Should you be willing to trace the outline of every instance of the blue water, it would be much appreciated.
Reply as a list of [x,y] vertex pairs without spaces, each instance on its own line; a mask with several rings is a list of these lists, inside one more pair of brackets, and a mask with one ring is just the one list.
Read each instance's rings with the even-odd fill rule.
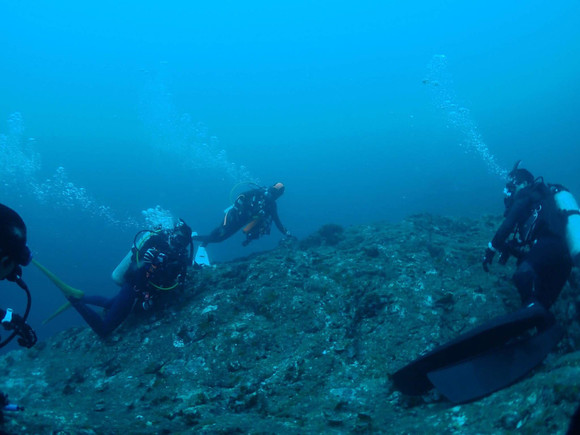
[[[254,181],[267,185],[282,180],[287,192],[278,202],[283,223],[300,238],[328,222],[349,225],[380,221],[397,221],[417,211],[471,217],[502,212],[503,176],[519,158],[535,174],[563,184],[580,196],[578,160],[580,73],[580,31],[577,26],[580,4],[576,1],[547,2],[453,1],[377,2],[205,2],[56,2],[3,2],[0,6],[0,201],[18,210],[28,223],[30,245],[37,259],[71,284],[86,291],[111,294],[116,291],[109,274],[130,247],[134,234],[147,224],[141,211],[158,207],[186,220],[196,230],[205,234],[221,221],[223,210],[229,205],[232,188],[241,181]],[[64,315],[43,327],[39,323],[65,300],[32,265],[24,273],[35,297],[31,320],[42,338],[71,325],[83,324],[75,312]],[[274,228],[272,235],[242,249],[241,234],[209,249],[213,260],[223,261],[276,246],[281,237]],[[22,306],[23,299],[15,287],[2,282],[2,306]]]

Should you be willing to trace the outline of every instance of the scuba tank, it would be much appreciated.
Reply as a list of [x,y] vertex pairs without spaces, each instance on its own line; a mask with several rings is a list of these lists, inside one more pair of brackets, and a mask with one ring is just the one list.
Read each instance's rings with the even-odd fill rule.
[[152,235],[158,232],[151,230],[143,230],[136,234],[134,239],[134,243],[132,248],[126,255],[119,264],[114,270],[111,275],[112,279],[117,285],[122,286],[125,282],[125,276],[131,264],[132,259],[134,255],[144,244]]
[[566,236],[566,241],[573,263],[576,267],[580,267],[580,210],[578,204],[573,196],[569,191],[558,185],[554,198],[557,207],[567,215]]
[[114,270],[111,275],[112,279],[117,285],[122,286],[125,281],[125,275],[131,263],[131,259],[133,255],[132,249],[130,250],[119,264]]

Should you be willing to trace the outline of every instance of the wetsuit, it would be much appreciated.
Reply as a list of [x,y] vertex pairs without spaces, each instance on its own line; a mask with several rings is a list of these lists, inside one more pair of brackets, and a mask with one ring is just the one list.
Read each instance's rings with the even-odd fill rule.
[[[90,327],[101,337],[107,336],[125,320],[135,307],[142,310],[148,310],[154,299],[158,299],[164,290],[174,290],[183,288],[187,267],[190,262],[188,254],[185,250],[176,251],[172,249],[163,235],[154,235],[144,242],[138,251],[135,248],[130,267],[124,277],[125,281],[117,295],[111,298],[97,295],[91,296],[84,296],[80,299],[70,298],[71,304],[81,315]],[[143,254],[150,249],[155,250],[157,257],[151,264],[143,261]],[[94,311],[89,305],[101,307],[105,310],[103,316]],[[159,254],[162,254],[163,261],[159,261]]]
[[512,278],[525,305],[538,301],[547,309],[554,303],[570,275],[572,264],[565,237],[567,217],[556,205],[551,187],[541,182],[535,182],[515,194],[513,198],[506,201],[505,218],[490,244],[503,255],[515,255],[518,259],[518,267]]
[[222,224],[216,228],[207,236],[194,236],[193,239],[201,242],[201,246],[205,246],[210,243],[218,243],[225,240],[244,227],[244,232],[246,235],[246,239],[243,244],[246,245],[252,240],[256,239],[265,234],[269,234],[272,222],[274,222],[279,231],[284,234],[289,233],[278,216],[276,200],[271,194],[268,194],[268,189],[253,189],[239,195],[232,207],[227,210]]

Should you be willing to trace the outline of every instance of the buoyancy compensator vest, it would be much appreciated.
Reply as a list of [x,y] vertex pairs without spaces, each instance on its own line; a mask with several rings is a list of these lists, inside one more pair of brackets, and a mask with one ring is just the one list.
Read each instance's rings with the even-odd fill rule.
[[564,187],[560,185],[549,185],[554,195],[554,200],[558,208],[566,218],[565,238],[573,263],[576,267],[580,267],[580,209],[573,195]]

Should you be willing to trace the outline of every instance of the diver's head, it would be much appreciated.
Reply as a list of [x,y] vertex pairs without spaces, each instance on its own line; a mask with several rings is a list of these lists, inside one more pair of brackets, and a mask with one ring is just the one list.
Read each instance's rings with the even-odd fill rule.
[[171,247],[177,250],[182,250],[187,249],[191,242],[192,232],[191,228],[181,219],[175,224],[173,229],[169,233],[169,243]]
[[26,227],[21,217],[15,211],[10,208],[0,204],[0,279],[5,279],[11,274],[20,266],[25,266],[29,264],[31,260],[31,253],[26,243],[27,239],[27,232]]
[[517,161],[512,170],[508,175],[506,186],[504,190],[505,196],[509,198],[514,196],[518,192],[524,188],[534,183],[534,178],[533,174],[529,171],[525,169],[521,169],[518,167],[521,161]]
[[279,182],[268,188],[268,194],[271,195],[276,201],[283,194],[285,190],[285,186],[280,182]]

